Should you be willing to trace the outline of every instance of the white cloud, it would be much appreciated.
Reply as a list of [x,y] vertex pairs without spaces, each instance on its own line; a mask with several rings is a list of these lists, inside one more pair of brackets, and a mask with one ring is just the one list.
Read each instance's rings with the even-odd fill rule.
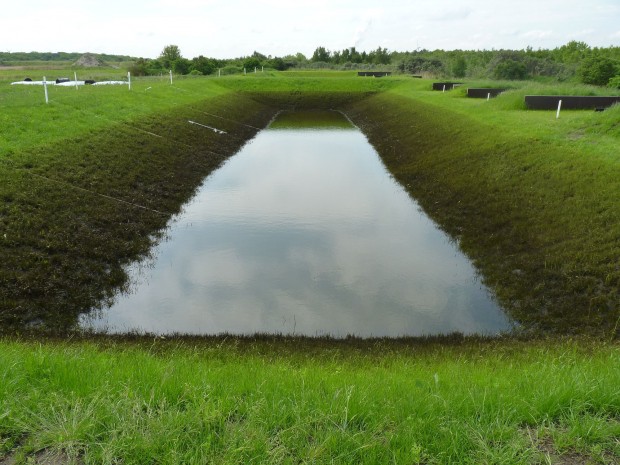
[[526,39],[544,39],[550,37],[553,33],[552,31],[548,30],[533,30],[520,34],[520,37],[522,37]]
[[385,0],[379,4],[374,0],[266,0],[251,3],[239,0],[144,0],[122,1],[66,0],[52,4],[42,0],[4,4],[0,24],[0,48],[13,51],[86,51],[154,57],[168,44],[177,44],[186,58],[201,55],[223,58],[247,55],[256,50],[267,55],[283,55],[299,52],[310,55],[319,44],[333,51],[353,46],[369,51],[380,46],[393,50],[470,48],[487,49],[561,46],[576,36],[594,46],[617,45],[620,38],[617,23],[620,7],[616,0],[526,0],[511,3],[486,0],[472,0],[459,4],[449,0]]

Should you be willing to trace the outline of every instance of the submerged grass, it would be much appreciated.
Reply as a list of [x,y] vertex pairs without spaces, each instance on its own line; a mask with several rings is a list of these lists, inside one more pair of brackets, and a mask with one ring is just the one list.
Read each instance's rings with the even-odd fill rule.
[[146,338],[131,343],[113,339],[46,343],[6,340],[0,344],[0,456],[20,464],[43,452],[88,464],[203,463],[388,463],[435,464],[496,463],[516,464],[563,463],[562,458],[578,454],[584,462],[610,464],[620,459],[620,351],[618,346],[586,341],[490,341],[471,339],[449,344],[380,340],[371,341],[351,340],[340,341],[270,338],[165,340]]

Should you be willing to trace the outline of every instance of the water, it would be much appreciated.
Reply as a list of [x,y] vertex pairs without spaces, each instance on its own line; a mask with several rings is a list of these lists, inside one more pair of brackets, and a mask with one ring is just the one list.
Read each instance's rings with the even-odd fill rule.
[[232,334],[271,333],[344,336],[349,334],[366,337],[438,334],[454,332],[492,334],[509,329],[511,324],[481,283],[468,259],[420,210],[418,206],[391,177],[365,136],[338,113],[283,114],[205,181],[195,197],[169,227],[168,238],[156,247],[152,261],[131,266],[132,291],[119,296],[112,307],[82,320],[82,325],[112,332],[134,330],[157,333]]

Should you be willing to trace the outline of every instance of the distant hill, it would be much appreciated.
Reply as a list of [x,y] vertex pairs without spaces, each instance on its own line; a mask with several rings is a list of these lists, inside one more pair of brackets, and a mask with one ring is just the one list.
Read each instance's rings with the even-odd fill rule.
[[106,63],[96,55],[90,53],[86,53],[80,57],[74,62],[74,66],[92,68],[97,67],[101,67],[106,65]]
[[79,52],[12,52],[0,52],[0,64],[9,62],[14,63],[22,61],[47,61],[51,62],[62,61],[66,62],[67,61],[75,62],[85,55],[91,55],[99,60],[103,62],[110,62],[133,61],[137,58],[124,55],[94,54]]

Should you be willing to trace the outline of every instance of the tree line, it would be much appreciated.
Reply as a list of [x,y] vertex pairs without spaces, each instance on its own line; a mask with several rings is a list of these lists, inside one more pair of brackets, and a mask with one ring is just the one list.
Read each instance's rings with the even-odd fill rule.
[[[383,70],[436,78],[520,80],[533,79],[539,80],[576,81],[588,84],[620,88],[620,46],[591,47],[585,42],[571,41],[557,48],[535,50],[531,47],[521,50],[439,50],[391,51],[381,47],[369,52],[358,50],[354,47],[331,51],[323,46],[317,47],[309,58],[300,53],[278,57],[255,52],[249,56],[227,59],[210,58],[202,55],[190,59],[184,58],[178,45],[166,45],[157,58],[134,58],[118,55],[97,55],[105,61],[132,61],[130,71],[137,76],[162,74],[171,70],[176,74],[186,75],[235,74],[264,69],[282,71],[292,69]],[[19,61],[63,61],[78,60],[80,53],[42,53],[38,52],[22,53],[0,52],[0,64]]]
[[224,74],[236,73],[267,69],[282,71],[292,69],[376,69],[439,78],[464,78],[510,80],[524,80],[529,79],[565,81],[576,81],[588,84],[620,88],[620,46],[591,47],[584,42],[572,41],[557,48],[535,50],[531,47],[521,50],[419,50],[402,52],[390,51],[381,47],[369,52],[359,51],[354,47],[341,50],[331,51],[322,46],[317,47],[311,56],[307,57],[301,53],[279,57],[267,56],[256,51],[250,56],[222,60],[201,56],[191,59],[185,59],[177,45],[167,45],[157,59],[137,59],[133,68],[134,73],[139,75],[157,74],[169,69],[178,74],[210,75],[217,71]]

